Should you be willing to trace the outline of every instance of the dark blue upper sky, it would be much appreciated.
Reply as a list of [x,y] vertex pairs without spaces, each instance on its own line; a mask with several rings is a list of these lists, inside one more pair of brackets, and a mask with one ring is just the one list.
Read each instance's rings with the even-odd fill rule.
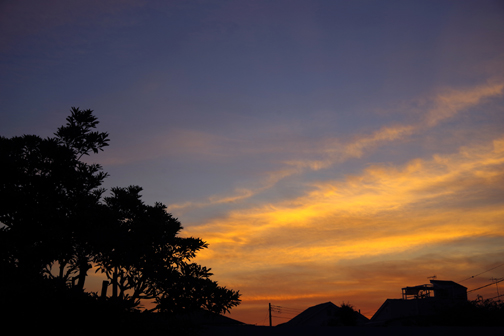
[[[250,1],[160,1],[132,0],[44,1],[0,1],[0,136],[29,134],[49,136],[63,124],[71,106],[94,109],[100,121],[99,130],[110,132],[110,148],[89,160],[101,163],[110,175],[104,187],[141,185],[146,202],[163,201],[189,232],[210,242],[210,252],[202,257],[230,288],[243,290],[247,322],[256,323],[254,315],[265,302],[286,300],[303,305],[351,300],[371,314],[381,303],[381,297],[366,302],[358,288],[378,285],[390,273],[400,289],[405,279],[430,276],[433,271],[456,280],[480,266],[499,262],[504,239],[502,216],[504,148],[504,2],[487,0],[385,1],[264,0]],[[377,281],[356,285],[354,275],[365,267]],[[295,273],[298,281],[277,282]],[[436,268],[442,258],[450,266]],[[311,269],[311,276],[296,270]],[[329,266],[341,271],[326,273]]]

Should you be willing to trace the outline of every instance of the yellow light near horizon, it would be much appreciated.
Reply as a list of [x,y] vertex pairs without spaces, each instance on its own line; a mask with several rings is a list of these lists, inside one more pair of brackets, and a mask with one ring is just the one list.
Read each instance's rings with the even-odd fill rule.
[[[504,153],[504,138],[498,138],[490,144],[461,148],[458,153],[434,156],[431,160],[413,159],[402,167],[384,166],[371,166],[360,174],[338,181],[319,182],[310,186],[317,188],[298,198],[254,208],[230,211],[225,217],[191,229],[191,234],[203,236],[210,245],[210,249],[201,253],[197,259],[210,261],[223,267],[232,260],[241,260],[235,269],[247,269],[299,262],[335,262],[340,259],[351,259],[391,254],[436,245],[442,245],[454,240],[489,235],[504,235],[504,211],[502,207],[482,204],[474,208],[461,208],[457,204],[457,193],[470,193],[476,188],[495,185],[496,181],[503,181]],[[481,197],[481,193],[476,192],[473,197]]]

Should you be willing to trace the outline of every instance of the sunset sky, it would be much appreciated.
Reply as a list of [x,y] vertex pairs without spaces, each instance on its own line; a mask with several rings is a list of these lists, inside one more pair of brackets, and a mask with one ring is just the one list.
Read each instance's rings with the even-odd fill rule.
[[[229,316],[248,323],[267,325],[268,303],[299,310],[324,302],[349,302],[370,318],[387,298],[401,298],[401,288],[430,282],[428,277],[459,282],[470,290],[504,277],[504,1],[433,1],[241,0],[199,1],[123,0],[51,1],[0,1],[0,135],[8,137],[25,134],[52,135],[64,122],[72,106],[94,110],[100,121],[99,130],[110,133],[110,145],[104,152],[86,159],[101,164],[110,175],[104,187],[140,185],[145,203],[163,202],[184,227],[182,235],[200,237],[210,245],[195,261],[211,268],[218,283],[242,293],[242,302]],[[496,285],[469,293],[469,298],[497,296]],[[292,315],[287,310],[275,314],[274,324],[287,321]],[[88,290],[99,290],[98,278],[90,279]]]

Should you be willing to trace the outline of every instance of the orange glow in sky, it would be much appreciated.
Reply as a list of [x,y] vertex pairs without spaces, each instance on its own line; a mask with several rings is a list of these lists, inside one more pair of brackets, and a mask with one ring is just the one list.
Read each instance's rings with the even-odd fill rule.
[[[197,260],[212,267],[223,283],[234,285],[242,291],[244,303],[232,316],[246,319],[254,308],[258,319],[269,301],[279,305],[305,308],[309,305],[330,301],[339,304],[344,301],[353,303],[370,317],[386,298],[400,297],[400,290],[403,286],[427,283],[430,276],[457,281],[474,272],[476,260],[485,260],[477,264],[483,269],[501,261],[504,232],[504,208],[501,200],[495,197],[504,191],[504,132],[491,139],[462,146],[448,153],[438,153],[434,150],[429,158],[413,158],[401,164],[375,163],[351,175],[345,175],[335,179],[306,182],[300,181],[305,191],[295,197],[285,197],[275,202],[257,203],[250,207],[230,211],[218,217],[187,229],[186,234],[205,237],[211,248],[201,253]],[[469,92],[470,100],[455,91],[451,96],[459,100],[454,102],[445,97],[442,104],[462,108],[469,102],[474,105],[485,95],[501,96],[503,85],[498,85],[484,90],[479,88]],[[353,143],[368,143],[360,147],[363,151],[373,141],[379,146],[381,141],[403,141],[414,132],[399,136],[388,128],[377,133],[394,134],[390,136],[364,136]],[[427,127],[412,125],[406,128],[420,134]],[[341,163],[341,159],[326,164],[325,169]],[[473,288],[481,282],[474,281],[465,285]],[[451,110],[448,118],[454,117],[460,110]],[[305,164],[306,170],[323,170]]]
[[[0,1],[0,135],[7,137],[25,134],[49,136],[63,123],[71,106],[94,110],[100,122],[98,130],[109,132],[111,141],[103,153],[84,159],[101,164],[110,175],[102,187],[141,185],[143,200],[150,205],[161,201],[183,225],[182,235],[199,237],[210,244],[194,261],[211,268],[217,283],[242,293],[242,304],[232,310],[230,317],[252,324],[267,324],[268,303],[299,311],[330,300],[337,305],[347,301],[369,318],[387,298],[400,298],[402,287],[428,283],[428,277],[456,281],[472,290],[504,275],[504,248],[504,8],[502,0],[370,1],[298,0],[169,1],[117,0],[87,1]],[[468,294],[470,299],[496,297],[495,285]],[[90,274],[88,290],[100,290],[99,275]],[[274,318],[274,324],[285,322],[292,314]]]

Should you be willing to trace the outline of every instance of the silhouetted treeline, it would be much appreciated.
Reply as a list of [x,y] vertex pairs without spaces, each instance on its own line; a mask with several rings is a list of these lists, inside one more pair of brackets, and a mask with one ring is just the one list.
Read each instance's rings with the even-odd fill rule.
[[[154,299],[156,304],[154,310],[173,314],[203,308],[220,314],[239,304],[239,293],[221,286],[210,279],[210,270],[191,261],[199,250],[208,247],[201,239],[177,237],[182,228],[179,221],[167,212],[164,204],[146,205],[140,198],[141,187],[112,188],[110,197],[103,197],[105,190],[100,187],[107,175],[99,164],[91,164],[81,161],[82,156],[102,151],[109,141],[107,133],[95,131],[98,121],[91,111],[72,108],[66,124],[58,129],[53,137],[44,139],[35,135],[26,135],[9,138],[0,137],[0,292],[3,308],[17,316],[25,316],[29,319],[40,315],[66,316],[67,320],[84,316],[99,316],[106,311],[110,315],[139,310],[139,299]],[[100,297],[100,293],[85,293],[86,278],[93,265],[108,278],[110,284],[107,297]]]
[[504,302],[500,301],[496,301],[489,299],[485,300],[481,299],[476,300],[461,302],[455,305],[441,309],[440,308],[431,314],[427,314],[415,316],[405,317],[390,320],[380,326],[440,326],[456,326],[479,327],[500,327],[504,326]]
[[428,324],[444,326],[504,326],[504,302],[500,301],[478,299],[479,300],[469,301],[454,308],[443,312],[433,317],[426,321]]

